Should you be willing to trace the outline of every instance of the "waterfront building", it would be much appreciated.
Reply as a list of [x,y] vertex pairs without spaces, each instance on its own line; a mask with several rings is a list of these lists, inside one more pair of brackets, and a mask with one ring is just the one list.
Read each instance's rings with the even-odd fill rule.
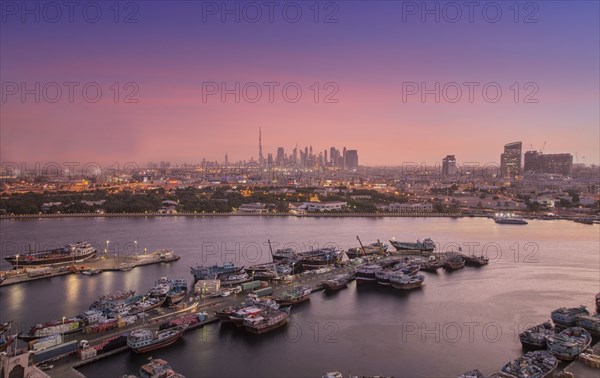
[[501,167],[501,173],[503,178],[507,181],[519,181],[521,177],[521,162],[522,146],[522,142],[515,142],[504,145],[504,151],[501,155],[500,163]]

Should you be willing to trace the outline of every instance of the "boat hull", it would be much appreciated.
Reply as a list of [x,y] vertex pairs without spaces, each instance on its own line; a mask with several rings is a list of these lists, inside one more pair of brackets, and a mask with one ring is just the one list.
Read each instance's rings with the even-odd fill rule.
[[179,340],[183,335],[183,332],[179,332],[179,333],[170,338],[161,341],[161,342],[149,345],[144,347],[137,348],[129,347],[136,353],[144,353],[160,349],[173,344]]
[[266,327],[262,327],[258,328],[258,327],[245,326],[245,328],[248,332],[256,334],[261,334],[269,332],[281,327],[282,327],[287,323],[288,319],[289,318],[286,318]]

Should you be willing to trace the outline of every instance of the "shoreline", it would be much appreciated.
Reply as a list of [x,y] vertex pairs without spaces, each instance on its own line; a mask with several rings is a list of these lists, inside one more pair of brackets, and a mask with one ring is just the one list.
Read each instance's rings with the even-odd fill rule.
[[[55,219],[74,218],[162,218],[183,217],[187,218],[224,217],[286,217],[309,218],[417,218],[484,218],[493,219],[493,212],[487,213],[374,213],[305,213],[301,214],[283,213],[250,213],[228,212],[198,213],[191,213],[181,212],[179,213],[82,213],[60,214],[32,214],[10,215],[0,215],[0,221],[5,220]],[[574,216],[572,215],[551,217],[538,215],[523,215],[524,219],[537,220],[564,220],[575,221],[582,218],[581,216]],[[594,225],[600,223],[596,216],[592,216]]]
[[0,215],[0,220],[40,219],[61,218],[99,218],[130,217],[136,218],[145,217],[225,217],[229,216],[236,217],[333,217],[456,217],[491,217],[491,215],[483,214],[442,213],[318,213],[302,214],[280,213],[222,213],[218,212],[210,213],[185,213],[184,212],[171,214],[161,213],[85,213],[59,214],[33,214],[11,215]]

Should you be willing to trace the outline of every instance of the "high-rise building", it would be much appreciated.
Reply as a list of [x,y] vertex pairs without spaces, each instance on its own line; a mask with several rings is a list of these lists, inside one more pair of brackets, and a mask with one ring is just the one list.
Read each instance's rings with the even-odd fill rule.
[[346,168],[349,169],[353,169],[358,168],[358,155],[357,150],[345,150],[345,156]]
[[259,158],[259,165],[263,165],[264,163],[264,159],[262,147],[262,136],[261,129],[259,126],[259,154],[258,152]]
[[564,176],[570,176],[573,163],[573,157],[570,153],[552,154],[546,154],[536,151],[525,151],[524,168],[524,172],[535,173],[541,173],[560,174]]
[[523,171],[526,173],[537,173],[539,170],[538,160],[539,160],[540,153],[537,151],[531,150],[533,151],[526,151],[524,155],[524,164]]
[[442,161],[442,176],[444,177],[453,176],[457,174],[458,170],[457,171],[456,160],[455,155],[447,155]]
[[279,147],[277,150],[277,153],[275,161],[276,163],[280,164],[284,162],[285,158],[284,148],[283,147]]
[[501,169],[501,173],[505,180],[513,180],[518,181],[521,176],[521,162],[522,146],[522,142],[515,142],[504,145],[504,151],[501,155],[500,161]]
[[568,176],[571,174],[571,170],[573,165],[573,156],[568,153],[562,153],[560,154],[540,154],[539,159],[538,166],[541,173],[562,174],[560,175]]

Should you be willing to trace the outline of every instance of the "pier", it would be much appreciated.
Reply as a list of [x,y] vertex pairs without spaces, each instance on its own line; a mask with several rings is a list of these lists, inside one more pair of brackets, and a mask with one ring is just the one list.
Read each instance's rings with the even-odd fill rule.
[[90,270],[94,270],[98,272],[109,271],[126,271],[138,267],[147,265],[173,262],[179,260],[180,256],[173,254],[165,254],[165,251],[160,250],[152,253],[131,255],[121,258],[114,258],[108,255],[104,255],[78,263],[77,262],[48,267],[36,266],[19,267],[18,269],[5,272],[5,280],[0,285],[0,287],[34,281],[69,274],[81,274],[81,271]]

